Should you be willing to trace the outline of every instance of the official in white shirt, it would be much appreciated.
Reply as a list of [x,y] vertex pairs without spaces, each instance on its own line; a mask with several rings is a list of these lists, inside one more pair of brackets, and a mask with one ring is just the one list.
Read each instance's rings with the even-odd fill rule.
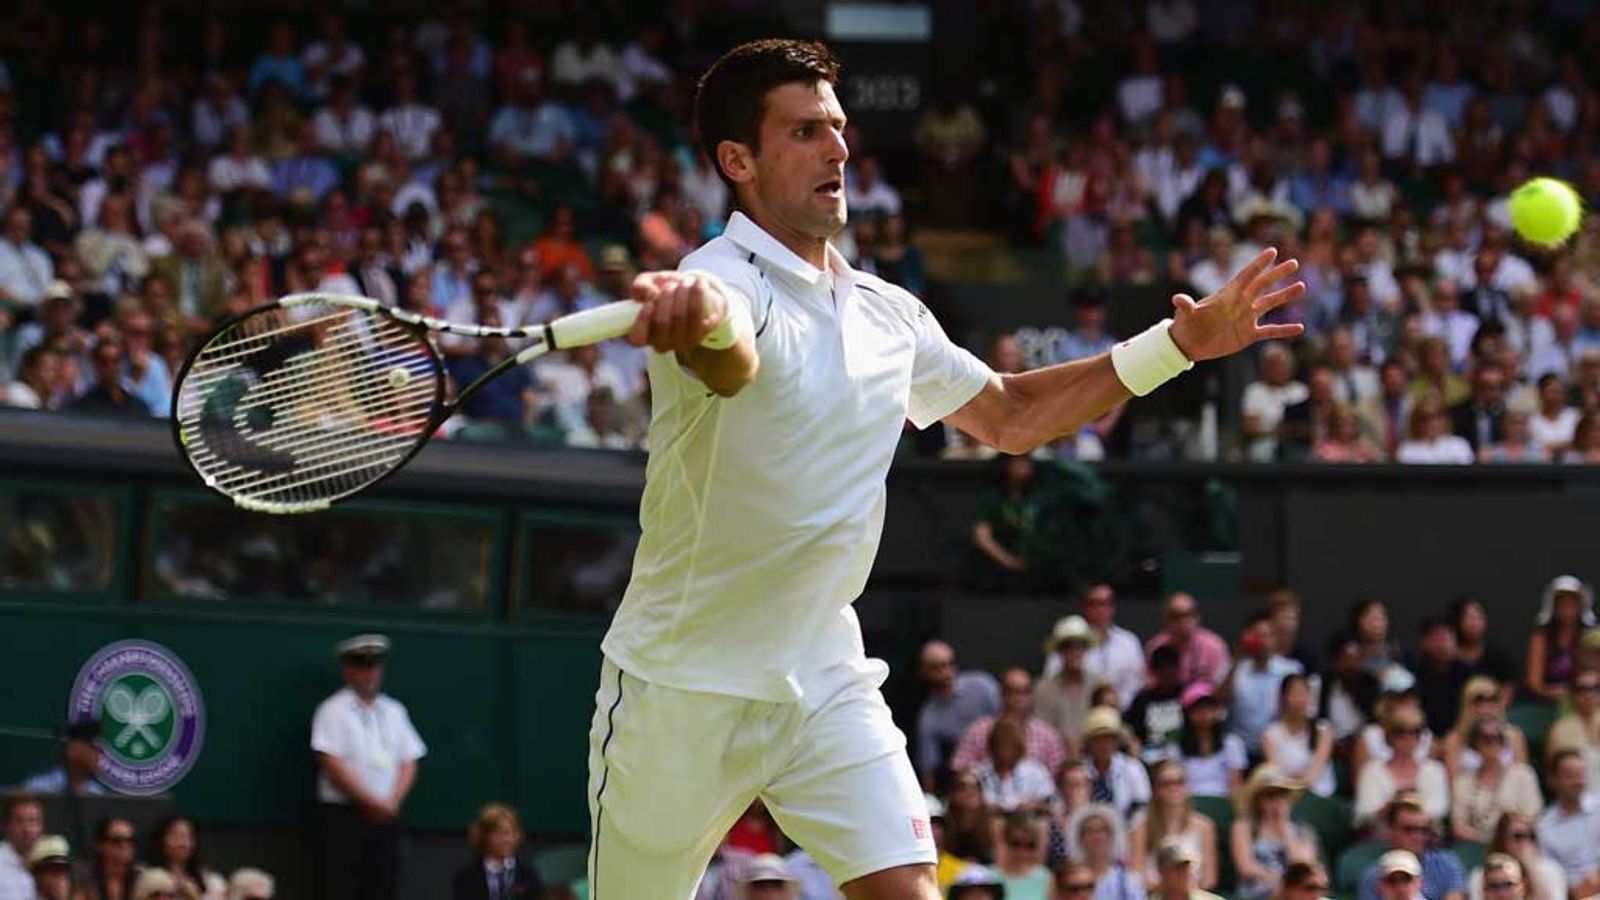
[[[852,268],[829,242],[846,226],[844,113],[834,92],[838,60],[819,42],[768,39],[730,49],[699,81],[695,128],[740,208],[723,233],[683,260],[677,272],[644,272],[631,291],[644,306],[628,340],[654,349],[648,360],[653,405],[640,539],[631,581],[602,647],[605,658],[590,735],[591,897],[595,900],[690,897],[726,830],[755,797],[853,900],[936,900],[935,848],[924,795],[880,690],[888,666],[866,658],[853,603],[866,582],[881,534],[889,469],[906,419],[921,429],[943,421],[1009,453],[1026,454],[1207,359],[1230,354],[1262,339],[1299,335],[1299,325],[1260,325],[1260,316],[1302,295],[1304,284],[1280,286],[1297,267],[1267,250],[1206,300],[1173,297],[1174,317],[1098,356],[1026,372],[998,374],[950,340],[926,306],[905,290]],[[726,320],[733,335],[715,348],[700,343]]]
[[391,900],[397,895],[401,859],[398,814],[415,781],[418,761],[427,751],[402,703],[380,692],[390,644],[387,636],[363,633],[341,642],[335,648],[345,686],[318,706],[312,721],[311,747],[316,755],[319,769],[318,786],[322,897]]

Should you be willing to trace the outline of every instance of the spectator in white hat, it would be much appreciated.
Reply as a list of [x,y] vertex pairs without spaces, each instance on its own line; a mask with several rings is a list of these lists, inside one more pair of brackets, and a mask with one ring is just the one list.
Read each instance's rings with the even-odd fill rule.
[[1161,842],[1154,857],[1159,875],[1158,884],[1151,894],[1151,900],[1221,900],[1217,895],[1200,889],[1197,885],[1197,874],[1200,868],[1200,856],[1190,843],[1178,837],[1169,837]]
[[427,753],[404,705],[380,691],[390,644],[387,636],[365,633],[342,641],[335,648],[345,686],[322,703],[313,717],[311,743],[319,764],[318,793],[322,883],[325,897],[387,899],[395,897],[399,886],[400,848],[399,812],[415,782],[418,760]]
[[72,892],[72,875],[70,847],[66,839],[57,835],[44,835],[36,842],[27,859],[28,867],[32,876],[37,900],[69,900]]
[[1379,879],[1377,883],[1377,891],[1382,900],[1419,900],[1426,896],[1422,893],[1421,866],[1416,856],[1409,851],[1397,849],[1384,853],[1378,863]]
[[1059,659],[1060,667],[1055,674],[1042,677],[1035,686],[1033,698],[1035,713],[1059,732],[1070,755],[1075,754],[1082,741],[1085,718],[1091,706],[1091,694],[1104,682],[1086,669],[1087,652],[1095,641],[1094,633],[1083,616],[1069,615],[1057,621],[1046,643],[1046,649]]
[[1543,595],[1536,628],[1528,640],[1525,688],[1536,696],[1557,703],[1564,697],[1566,686],[1574,673],[1579,644],[1584,629],[1595,624],[1592,591],[1577,576],[1563,575],[1553,579],[1547,586]]
[[799,900],[798,883],[783,858],[773,854],[760,854],[749,860],[741,870],[738,881],[742,888],[742,895],[738,900]]
[[171,873],[159,868],[149,868],[141,872],[134,882],[129,900],[179,900],[178,881]]
[[997,873],[982,865],[974,864],[964,869],[951,884],[947,894],[948,900],[1006,900],[1006,891],[1003,880]]
[[1091,900],[1138,900],[1147,896],[1142,880],[1122,863],[1126,853],[1124,826],[1125,817],[1114,807],[1096,803],[1082,809],[1069,821],[1067,835],[1069,858],[1084,863],[1096,883]]
[[230,880],[228,900],[275,900],[275,881],[268,873],[256,868],[242,868],[235,871]]
[[1110,804],[1126,819],[1149,803],[1151,796],[1150,780],[1144,766],[1120,748],[1124,735],[1121,717],[1114,708],[1099,707],[1090,711],[1085,721],[1085,754],[1089,775],[1091,800],[1097,804]]

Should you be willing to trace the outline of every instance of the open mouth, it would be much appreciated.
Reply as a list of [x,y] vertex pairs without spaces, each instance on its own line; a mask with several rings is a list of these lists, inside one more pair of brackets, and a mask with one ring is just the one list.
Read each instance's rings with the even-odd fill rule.
[[815,188],[815,193],[828,197],[835,197],[842,196],[843,190],[843,184],[842,179],[832,179],[822,183]]

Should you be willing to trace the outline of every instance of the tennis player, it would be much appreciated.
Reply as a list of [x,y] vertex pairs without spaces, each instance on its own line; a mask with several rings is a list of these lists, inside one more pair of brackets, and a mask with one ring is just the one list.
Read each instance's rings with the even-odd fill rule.
[[[821,43],[769,39],[739,46],[711,65],[700,82],[694,111],[699,138],[738,202],[724,233],[687,257],[677,271],[640,274],[632,292],[646,307],[628,340],[648,347],[653,404],[641,539],[630,584],[608,634],[590,739],[591,895],[596,900],[688,900],[729,825],[759,796],[784,832],[810,853],[852,900],[936,900],[935,849],[923,794],[880,690],[888,666],[866,658],[853,603],[866,582],[881,535],[888,470],[906,418],[922,429],[942,420],[1007,453],[1020,454],[1075,430],[1132,396],[1146,394],[1201,360],[1231,354],[1259,340],[1295,337],[1301,325],[1259,325],[1262,314],[1301,295],[1303,284],[1281,285],[1297,268],[1266,249],[1209,298],[1173,297],[1173,317],[1097,357],[1003,377],[951,341],[916,296],[849,265],[828,242],[846,225],[844,113],[834,91],[839,63]],[[736,340],[720,350],[701,347],[701,338],[730,318]]]

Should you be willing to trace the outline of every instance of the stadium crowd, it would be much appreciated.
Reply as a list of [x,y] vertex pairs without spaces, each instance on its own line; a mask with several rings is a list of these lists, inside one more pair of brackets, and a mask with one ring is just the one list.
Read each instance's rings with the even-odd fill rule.
[[[847,179],[854,223],[837,243],[855,264],[922,291],[931,277],[906,215],[933,229],[992,224],[1020,248],[1042,248],[1063,262],[1076,289],[1071,309],[996,345],[997,369],[1077,358],[1110,346],[1106,306],[1125,289],[1150,285],[1207,293],[1263,243],[1300,258],[1310,291],[1286,316],[1308,324],[1307,340],[1260,351],[1252,381],[1226,404],[1224,451],[1249,460],[1600,462],[1600,217],[1589,215],[1571,245],[1547,251],[1522,245],[1509,231],[1505,196],[1526,177],[1543,172],[1572,179],[1590,202],[1600,201],[1600,99],[1589,76],[1600,35],[1583,2],[1490,4],[1445,14],[1425,4],[1263,8],[1173,0],[1126,5],[1087,0],[979,4],[970,79],[941,78],[913,133],[914,156],[881,153],[853,126]],[[167,416],[173,373],[212,321],[288,291],[354,291],[452,320],[521,325],[622,296],[632,272],[671,265],[721,228],[729,192],[687,133],[694,75],[716,48],[705,23],[749,18],[743,8],[687,10],[551,29],[545,4],[491,22],[455,8],[398,22],[328,14],[264,28],[259,42],[219,17],[179,25],[152,3],[138,8],[126,32],[33,9],[0,53],[0,401],[18,407]],[[451,433],[614,448],[639,448],[649,413],[642,352],[618,344],[549,357],[473,399]],[[1067,458],[1139,455],[1117,412],[1049,450]],[[441,348],[458,383],[509,352],[503,341],[447,341]],[[1267,62],[1229,82],[1204,57],[1217,48]],[[956,459],[986,452],[951,434],[917,446]]]
[[[941,889],[953,897],[1017,900],[1203,900],[1220,894],[1250,900],[1317,900],[1328,895],[1373,900],[1577,900],[1600,891],[1600,641],[1589,585],[1561,575],[1543,593],[1522,666],[1494,641],[1484,605],[1468,596],[1421,622],[1414,641],[1401,641],[1381,600],[1353,604],[1347,626],[1324,642],[1301,631],[1299,597],[1278,590],[1232,641],[1204,627],[1197,599],[1182,592],[1166,598],[1160,630],[1143,640],[1117,623],[1117,598],[1110,584],[1091,585],[1045,639],[1043,658],[999,673],[960,669],[951,645],[933,640],[920,653],[925,696],[908,740],[927,793]],[[829,900],[836,895],[814,861],[791,845],[759,803],[730,831],[702,887],[701,900],[737,900],[741,873],[772,870],[774,854],[782,854],[784,897]]]

